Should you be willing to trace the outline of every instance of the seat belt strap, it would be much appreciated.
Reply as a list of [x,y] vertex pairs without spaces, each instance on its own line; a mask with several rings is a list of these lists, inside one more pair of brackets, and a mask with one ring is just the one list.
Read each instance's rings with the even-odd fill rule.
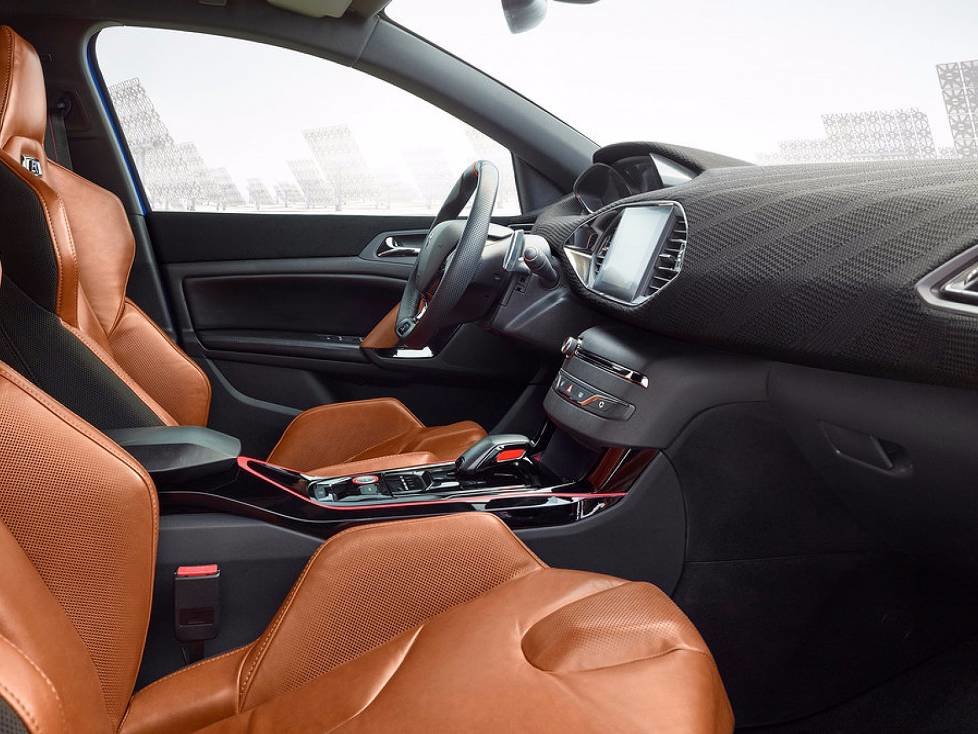
[[65,168],[72,169],[72,165],[65,123],[65,119],[71,108],[71,101],[69,95],[63,94],[53,106],[49,109],[44,144],[47,157],[53,160]]

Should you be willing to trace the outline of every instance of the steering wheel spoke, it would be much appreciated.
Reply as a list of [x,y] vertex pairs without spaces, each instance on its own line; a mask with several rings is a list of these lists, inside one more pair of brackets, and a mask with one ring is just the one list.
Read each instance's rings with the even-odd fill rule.
[[[440,331],[454,324],[452,312],[477,274],[489,231],[499,183],[498,169],[489,161],[478,161],[465,171],[453,188],[438,214],[422,245],[400,303],[395,330],[402,345],[413,348],[423,348]],[[472,206],[468,218],[460,219],[461,212],[471,198]]]

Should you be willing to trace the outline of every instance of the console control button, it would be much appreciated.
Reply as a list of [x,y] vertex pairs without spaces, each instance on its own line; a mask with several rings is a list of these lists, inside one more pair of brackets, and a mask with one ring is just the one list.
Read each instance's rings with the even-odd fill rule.
[[634,411],[634,406],[619,400],[605,396],[597,395],[592,399],[581,404],[581,407],[590,412],[599,416],[614,420],[626,420],[631,416]]
[[416,473],[409,473],[390,476],[387,477],[386,482],[388,488],[394,496],[423,493],[427,487],[423,475]]
[[556,378],[553,388],[561,397],[588,412],[601,417],[612,420],[628,420],[635,411],[635,407],[628,403],[603,393],[577,379],[571,377],[561,370]]

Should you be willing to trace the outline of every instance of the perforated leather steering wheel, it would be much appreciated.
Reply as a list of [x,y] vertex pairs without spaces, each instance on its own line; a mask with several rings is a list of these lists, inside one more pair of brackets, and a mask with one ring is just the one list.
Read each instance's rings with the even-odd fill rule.
[[[441,330],[456,323],[452,313],[478,272],[490,225],[499,185],[499,173],[494,164],[488,161],[477,161],[462,174],[439,211],[422,245],[413,270],[405,288],[398,310],[395,330],[401,345],[412,348],[423,348]],[[466,219],[458,219],[467,202],[473,197],[471,211]]]

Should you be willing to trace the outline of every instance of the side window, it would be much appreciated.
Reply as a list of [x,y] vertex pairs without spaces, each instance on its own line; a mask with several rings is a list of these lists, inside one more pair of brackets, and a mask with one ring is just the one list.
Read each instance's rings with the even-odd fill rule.
[[502,173],[497,214],[520,213],[510,152],[485,135],[414,95],[356,70],[301,53],[257,43],[197,33],[123,26],[106,28],[99,34],[96,49],[99,65],[151,208],[158,211],[212,211],[434,215],[465,166],[477,159],[492,160]]

